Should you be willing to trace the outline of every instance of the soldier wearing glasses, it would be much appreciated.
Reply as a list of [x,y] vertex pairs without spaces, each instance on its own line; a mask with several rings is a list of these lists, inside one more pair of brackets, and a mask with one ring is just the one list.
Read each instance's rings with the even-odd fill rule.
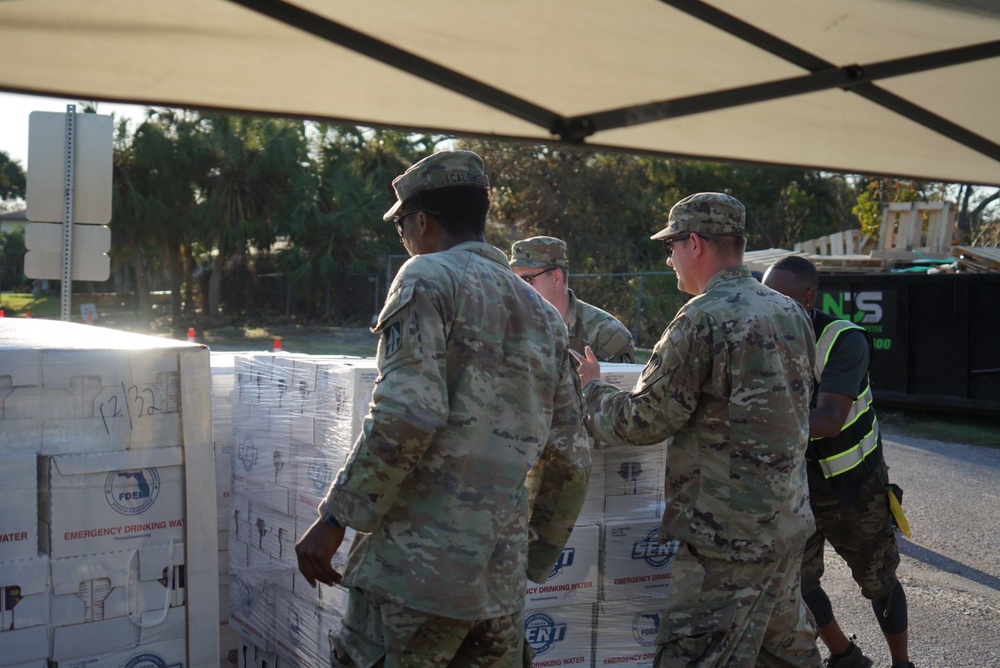
[[635,363],[636,359],[632,337],[628,329],[610,313],[578,299],[568,285],[567,245],[563,240],[546,236],[537,236],[517,241],[512,245],[510,265],[514,272],[530,285],[559,311],[568,329],[571,349],[582,354],[586,346],[590,346],[600,361],[620,363]]
[[579,366],[592,436],[606,442],[653,446],[673,437],[667,447],[666,508],[659,530],[659,542],[678,540],[682,545],[672,565],[673,591],[665,598],[657,639],[656,667],[701,666],[787,665],[807,668],[822,665],[814,628],[801,595],[799,577],[804,544],[815,528],[807,491],[805,462],[815,346],[811,323],[799,305],[756,281],[743,263],[745,211],[739,200],[722,193],[699,193],[682,199],[671,209],[667,227],[651,237],[665,244],[669,265],[676,270],[679,289],[695,296],[681,308],[664,332],[634,389],[627,393],[599,380],[600,365],[590,350]]
[[[524,592],[527,578],[544,583],[567,541],[586,494],[590,460],[578,384],[565,327],[554,310],[537,293],[510,272],[504,253],[485,242],[485,220],[491,201],[482,159],[470,151],[441,151],[419,161],[392,182],[398,200],[383,218],[394,222],[411,259],[400,268],[374,330],[380,337],[377,353],[379,375],[361,435],[319,509],[320,516],[295,545],[299,569],[310,584],[342,582],[350,587],[349,608],[335,642],[334,665],[480,666],[513,667],[522,665]],[[342,577],[331,567],[331,559],[341,545],[347,525],[358,531]]]

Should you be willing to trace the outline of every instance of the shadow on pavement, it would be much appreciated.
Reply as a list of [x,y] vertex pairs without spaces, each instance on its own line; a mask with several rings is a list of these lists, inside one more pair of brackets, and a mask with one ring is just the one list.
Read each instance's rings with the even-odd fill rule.
[[1000,577],[994,575],[969,566],[942,554],[915,544],[897,534],[897,544],[901,554],[946,572],[960,576],[998,591],[1000,591]]

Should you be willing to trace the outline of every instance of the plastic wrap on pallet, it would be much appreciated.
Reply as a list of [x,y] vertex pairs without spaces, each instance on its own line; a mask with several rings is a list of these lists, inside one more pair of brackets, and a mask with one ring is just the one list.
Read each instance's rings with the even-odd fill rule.
[[0,666],[46,664],[57,668],[125,665],[139,653],[203,665],[217,660],[218,640],[216,624],[218,599],[211,594],[218,582],[216,531],[208,350],[202,346],[65,322],[6,318],[0,321]]
[[[347,591],[340,587],[309,587],[297,572],[293,543],[317,517],[317,507],[355,444],[369,409],[377,370],[373,360],[261,354],[236,355],[232,399],[231,493],[225,527],[228,532],[228,584],[230,627],[246,641],[237,654],[239,665],[297,666],[328,665],[331,648],[329,640],[346,609]],[[643,447],[595,444],[589,493],[573,534],[545,583],[528,583],[525,593],[526,637],[536,653],[535,666],[592,665],[594,651],[605,650],[604,656],[628,657],[628,648],[605,628],[606,648],[594,645],[598,606],[614,605],[621,598],[641,599],[643,611],[656,608],[657,599],[668,594],[671,545],[659,546],[656,529],[663,510],[664,444]],[[601,365],[605,379],[629,390],[639,378],[642,365]],[[342,570],[353,535],[350,529],[343,546],[334,557],[334,568]],[[631,619],[628,626],[621,629],[621,638],[632,637]]]
[[534,653],[532,668],[548,668],[554,666],[579,666],[588,667],[592,665],[595,604],[581,604],[539,609],[526,610],[524,614],[525,642]]
[[[318,507],[339,470],[344,466],[368,409],[377,371],[374,360],[266,354],[237,355],[234,361],[230,502],[226,525],[228,530],[229,626],[248,641],[251,652],[239,651],[237,660],[265,662],[269,652],[283,665],[322,665],[319,655],[330,656],[329,633],[337,625],[346,607],[346,590],[339,587],[311,587],[298,575],[293,543],[318,517]],[[355,532],[348,528],[343,546],[334,557],[333,567],[342,571]]]
[[656,640],[661,618],[661,609],[656,599],[641,599],[636,601],[602,602],[596,606],[596,615],[594,639],[594,666],[624,666],[630,668],[648,667],[653,665],[656,652]]

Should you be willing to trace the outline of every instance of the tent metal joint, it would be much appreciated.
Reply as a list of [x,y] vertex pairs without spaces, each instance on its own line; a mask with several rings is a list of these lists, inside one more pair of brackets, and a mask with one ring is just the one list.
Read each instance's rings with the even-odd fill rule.
[[596,132],[596,125],[593,119],[589,117],[577,116],[579,117],[563,118],[558,119],[550,131],[562,141],[574,144],[582,144],[586,138],[592,135]]

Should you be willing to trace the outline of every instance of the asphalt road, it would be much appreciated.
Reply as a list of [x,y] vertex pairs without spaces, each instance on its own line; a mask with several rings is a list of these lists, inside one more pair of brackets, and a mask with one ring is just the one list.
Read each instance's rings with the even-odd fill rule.
[[[1000,668],[1000,456],[999,449],[917,438],[883,430],[883,439],[891,480],[904,488],[903,506],[913,533],[908,539],[899,534],[901,561],[897,574],[905,588],[909,611],[910,658],[918,668]],[[862,598],[843,561],[828,547],[824,585],[833,603],[835,616],[846,633],[857,635],[857,642],[878,668],[890,666],[888,651],[868,601]]]

